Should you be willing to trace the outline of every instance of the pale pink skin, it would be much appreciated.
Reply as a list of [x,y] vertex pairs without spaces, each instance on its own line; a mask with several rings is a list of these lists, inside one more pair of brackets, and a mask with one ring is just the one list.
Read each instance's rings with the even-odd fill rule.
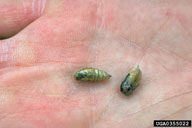
[[[162,119],[192,119],[192,13],[192,1],[188,0],[176,0],[172,1],[154,0],[45,0],[0,0],[0,37],[9,37],[15,33],[16,35],[5,40],[0,40],[0,127],[3,128],[149,128],[153,127],[153,120]],[[101,69],[112,75],[111,79],[100,83],[86,83],[73,80],[73,74],[83,67],[93,67]],[[135,68],[139,64],[143,74],[141,83],[131,96],[127,97],[120,92],[120,85],[129,71]]]

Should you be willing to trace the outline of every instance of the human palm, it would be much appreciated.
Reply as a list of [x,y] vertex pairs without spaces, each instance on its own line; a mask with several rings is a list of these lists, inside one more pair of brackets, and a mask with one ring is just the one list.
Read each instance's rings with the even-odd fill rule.
[[[79,0],[73,1],[67,0],[43,1],[37,1],[33,0],[24,4],[20,4],[24,1],[13,2],[11,6],[17,6],[24,5],[26,13],[17,12],[10,9],[10,13],[3,13],[0,8],[0,15],[12,15],[4,18],[0,25],[0,37],[8,37],[19,31],[21,31],[11,38],[0,41],[1,47],[0,57],[1,61],[0,65],[1,69],[0,87],[0,124],[1,128],[106,128],[144,128],[153,127],[153,120],[160,119],[192,119],[192,38],[192,23],[190,11],[192,11],[192,1],[183,0],[171,1],[160,1],[108,0],[101,1],[91,0]],[[101,69],[112,75],[111,79],[103,82],[93,83],[74,81],[73,74],[83,67],[93,67]],[[138,64],[142,71],[142,79],[139,87],[135,90],[131,96],[124,96],[120,91],[120,85],[129,71],[136,67]],[[20,21],[6,25],[3,24],[8,21],[6,18]],[[3,7],[6,2],[0,3]],[[46,3],[45,10],[43,4]]]

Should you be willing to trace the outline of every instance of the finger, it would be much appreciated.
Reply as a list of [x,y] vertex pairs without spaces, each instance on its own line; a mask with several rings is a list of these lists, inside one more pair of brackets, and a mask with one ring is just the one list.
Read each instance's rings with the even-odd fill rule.
[[0,1],[0,39],[2,39],[10,37],[14,35],[24,28],[26,26],[32,22],[40,16],[43,12],[46,4],[46,0],[8,0]]

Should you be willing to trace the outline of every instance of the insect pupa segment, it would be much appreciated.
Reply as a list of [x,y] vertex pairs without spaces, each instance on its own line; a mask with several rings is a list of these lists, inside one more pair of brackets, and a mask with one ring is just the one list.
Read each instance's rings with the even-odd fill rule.
[[93,68],[85,68],[83,69],[82,69],[74,74],[74,78],[77,80],[84,81],[96,82],[105,80],[110,78],[112,76],[106,72],[99,69]]
[[124,95],[128,96],[132,94],[134,90],[138,87],[141,79],[142,73],[138,65],[136,68],[137,69],[132,70],[134,71],[129,72],[124,81],[121,83],[120,90]]

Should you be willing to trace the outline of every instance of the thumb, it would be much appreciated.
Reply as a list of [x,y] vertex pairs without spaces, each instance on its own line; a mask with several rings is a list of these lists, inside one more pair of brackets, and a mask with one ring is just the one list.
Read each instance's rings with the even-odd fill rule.
[[0,3],[0,39],[8,38],[14,35],[20,31],[26,26],[32,22],[40,16],[43,12],[46,4],[46,0],[1,0]]

